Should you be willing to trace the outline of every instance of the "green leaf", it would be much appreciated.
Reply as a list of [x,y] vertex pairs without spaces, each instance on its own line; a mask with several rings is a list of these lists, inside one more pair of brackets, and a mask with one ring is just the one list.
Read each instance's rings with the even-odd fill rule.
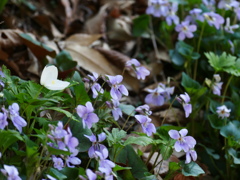
[[193,161],[191,162],[187,164],[186,164],[183,162],[181,162],[182,170],[182,174],[185,176],[192,176],[196,177],[200,175],[200,174],[204,174],[205,173],[201,167],[196,163]]
[[65,71],[73,68],[76,67],[77,63],[75,60],[74,62],[69,52],[65,50],[64,50],[62,51],[58,54],[57,53],[56,60],[56,64],[57,64],[59,69],[61,70],[59,71]]
[[127,167],[119,166],[117,163],[113,169],[113,171],[119,171],[129,169],[131,169],[131,167]]
[[19,132],[14,130],[0,130],[0,147],[4,147],[3,148],[1,152],[4,153],[7,148],[17,141],[19,141],[17,140],[23,141],[23,139]]
[[211,125],[214,129],[220,129],[225,125],[225,121],[217,116],[216,114],[210,114],[212,115],[208,115],[208,118]]
[[169,170],[166,177],[165,176],[164,180],[168,180],[173,179],[173,178],[175,174],[175,173],[179,171],[181,167],[180,167],[179,163],[173,162],[169,162]]
[[85,87],[84,83],[80,83],[79,85],[76,85],[73,87],[75,96],[76,104],[77,105],[81,105],[79,104],[84,105],[86,104],[86,102],[90,101],[90,99],[86,90]]
[[49,173],[48,174],[55,178],[59,180],[62,180],[67,179],[67,176],[61,173],[57,170],[53,168],[50,168]]
[[224,71],[235,76],[239,77],[240,75],[240,59],[237,59],[236,63],[232,66],[228,68],[224,68]]
[[229,156],[230,155],[231,155],[233,159],[234,164],[240,164],[240,159],[239,154],[235,149],[232,148],[228,149]]
[[160,153],[162,156],[163,160],[167,160],[172,154],[173,152],[173,148],[171,147],[173,147],[171,142],[167,143],[169,144],[161,144],[159,145],[161,150],[160,149]]
[[131,105],[128,105],[120,103],[119,106],[120,109],[126,114],[130,116],[134,116],[135,114],[135,107]]
[[240,138],[240,122],[235,120],[235,121],[230,122],[225,126],[221,128],[220,133],[223,136],[227,138],[231,138],[232,137],[236,140],[238,141]]
[[142,146],[146,146],[152,143],[153,142],[152,138],[151,138],[144,136],[135,137],[133,136],[129,136],[127,140],[124,142],[124,146],[128,145],[129,144],[137,144]]
[[138,36],[136,37],[143,35],[141,34],[146,33],[149,28],[149,25],[150,19],[149,15],[143,14],[145,15],[142,15],[138,17],[133,20],[133,28],[132,33],[133,31],[133,36]]
[[210,64],[216,71],[224,71],[225,68],[228,68],[235,65],[236,59],[236,57],[226,53],[227,52],[223,52],[220,56],[216,55],[212,52],[208,52],[210,53],[205,53],[206,58],[207,57]]
[[1,0],[0,3],[0,13],[1,13],[5,6],[8,1],[9,0]]
[[58,149],[54,148],[50,146],[47,146],[48,152],[52,155],[62,155],[60,154],[65,155],[70,155],[71,153],[71,152]]
[[204,145],[200,143],[197,144],[201,146],[206,150],[206,151],[208,155],[209,155],[215,159],[217,160],[220,159],[220,155],[219,155],[213,152],[216,150],[207,147]]
[[116,162],[117,163],[121,163],[126,165],[127,166],[132,168],[130,170],[133,176],[138,179],[143,178],[145,177],[145,173],[149,172],[148,171],[146,166],[139,156],[138,156],[134,150],[131,145],[128,145],[124,147],[117,157]]
[[112,133],[111,133],[105,129],[103,130],[106,132],[107,136],[107,138],[109,146],[111,146],[115,144],[122,144],[122,137],[123,139],[126,135],[126,132],[124,130],[120,130],[117,128],[113,128],[112,131]]
[[44,110],[48,109],[57,111],[64,114],[69,118],[79,122],[79,120],[71,113],[70,112],[63,109],[59,107],[47,107],[45,108],[44,109]]
[[190,57],[191,56],[193,51],[193,47],[182,41],[178,41],[176,45],[176,49],[178,52],[179,53],[184,56],[186,57]]
[[194,80],[185,73],[183,71],[182,75],[182,79],[181,84],[185,89],[188,94],[192,95],[191,100],[194,101],[198,99],[207,91],[207,88],[205,87],[203,87],[199,84],[200,83]]
[[184,65],[185,61],[185,60],[181,54],[176,51],[178,50],[170,50],[169,53],[171,58],[171,62],[172,61],[174,65],[179,66],[180,66],[180,67]]

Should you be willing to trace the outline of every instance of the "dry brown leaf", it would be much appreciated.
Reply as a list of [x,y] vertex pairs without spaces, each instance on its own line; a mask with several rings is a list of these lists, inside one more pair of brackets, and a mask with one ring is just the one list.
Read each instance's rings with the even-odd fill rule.
[[164,119],[164,123],[174,123],[178,122],[183,123],[186,121],[185,115],[183,111],[177,108],[172,107],[172,108],[164,110],[164,111],[155,112],[154,115],[159,117],[159,119]]
[[123,70],[127,61],[129,61],[131,58],[117,51],[113,50],[107,50],[103,48],[99,47],[96,47],[98,48],[94,48],[103,54],[109,61],[110,62],[114,65],[118,67]]
[[99,12],[95,16],[88,20],[87,21],[85,24],[85,30],[87,34],[101,34],[101,33],[105,32],[106,26],[105,28],[105,23],[104,23],[106,16],[107,18],[107,13],[106,11],[108,7],[109,7],[111,3],[108,3],[106,4],[100,8]]
[[107,35],[108,39],[112,40],[121,41],[128,41],[132,39],[133,39],[131,35],[131,25],[132,23],[130,18],[126,16],[122,16],[118,18],[108,18],[107,21]]
[[76,43],[79,45],[84,46],[90,46],[93,42],[97,40],[101,37],[103,36],[100,34],[75,34],[66,39],[65,43],[67,44]]
[[0,49],[7,49],[15,47],[23,44],[23,43],[20,37],[19,38],[19,33],[22,33],[22,31],[18,30],[7,29],[3,30],[0,30],[0,38],[1,36],[0,45]]
[[103,56],[96,50],[89,47],[83,46],[81,46],[77,44],[67,44],[66,46],[66,50],[70,53],[74,61],[75,60],[77,62],[80,67],[91,72],[95,72],[99,74],[108,74],[112,75],[115,74],[113,70],[112,69],[111,64],[106,60],[104,56]]

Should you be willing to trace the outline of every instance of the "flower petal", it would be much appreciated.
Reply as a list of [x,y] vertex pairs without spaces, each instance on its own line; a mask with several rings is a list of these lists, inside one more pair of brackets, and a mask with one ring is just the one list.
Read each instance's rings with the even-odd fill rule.
[[45,66],[45,67],[42,72],[40,80],[40,84],[43,85],[48,84],[46,83],[53,81],[51,80],[56,80],[58,75],[58,70],[55,66],[51,65],[52,66]]
[[176,140],[180,138],[179,132],[176,130],[170,130],[168,133],[171,138]]

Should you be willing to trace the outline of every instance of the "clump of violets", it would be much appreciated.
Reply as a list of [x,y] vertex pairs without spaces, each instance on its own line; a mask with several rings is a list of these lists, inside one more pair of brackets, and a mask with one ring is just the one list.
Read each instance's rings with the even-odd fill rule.
[[177,98],[178,102],[182,104],[183,107],[185,112],[185,116],[186,118],[189,117],[189,116],[192,111],[192,105],[190,103],[190,97],[185,91],[185,94],[182,94],[178,97]]
[[126,87],[122,84],[119,84],[122,82],[123,78],[121,75],[113,76],[107,75],[107,81],[111,88],[110,93],[111,97],[116,100],[120,100],[122,97],[122,95],[124,95],[128,96],[128,91]]
[[174,90],[174,87],[166,87],[164,84],[160,83],[159,83],[157,87],[154,89],[147,89],[147,91],[151,94],[148,94],[145,98],[145,103],[153,105],[160,106],[162,105],[171,98],[170,95],[173,94]]
[[7,165],[3,165],[4,169],[1,169],[1,172],[4,173],[2,174],[6,176],[8,180],[21,180],[20,176],[19,178],[19,173],[17,168],[14,166]]
[[141,65],[139,61],[136,59],[132,59],[126,62],[126,67],[130,69],[133,69],[137,76],[137,79],[141,79],[144,80],[146,76],[148,76],[150,73],[150,71],[145,68],[145,67]]
[[214,12],[205,12],[204,14],[203,12],[203,17],[204,15],[205,19],[210,26],[214,26],[216,29],[220,29],[220,27],[223,23],[224,25],[224,18],[220,15]]
[[[105,140],[106,139],[106,135],[103,131],[102,133],[98,134],[97,138],[93,133],[91,136],[85,135],[85,137],[86,137],[92,142],[92,146],[89,148],[88,153],[89,157],[92,158],[97,158],[95,159],[99,158],[99,154],[100,153],[101,155],[102,157],[107,158],[108,156],[108,151],[106,147],[107,146],[105,146],[99,143]],[[99,152],[99,153],[95,153],[98,152]]]
[[18,130],[20,132],[22,132],[22,127],[24,127],[28,124],[27,123],[19,114],[20,107],[19,106],[17,103],[14,103],[8,107],[10,118],[12,120],[13,124]]
[[224,119],[224,118],[228,118],[230,115],[231,109],[229,109],[224,105],[217,107],[217,111],[216,111],[218,115],[218,117]]
[[[95,158],[98,162],[98,170],[99,170],[98,174],[106,179],[113,180],[112,168],[115,167],[115,164],[111,161],[107,159],[109,153],[107,148],[103,145],[99,143],[103,141],[104,141],[106,137],[106,133],[102,133],[97,135],[97,138],[93,133],[91,136],[85,135],[92,143],[92,146],[89,148],[88,153],[89,157],[91,158]],[[90,177],[93,179],[95,179],[96,175],[95,177],[96,174],[91,171],[92,172],[86,172],[88,177]],[[82,175],[80,178],[84,179],[83,178]]]
[[95,122],[96,124],[99,120],[98,116],[94,113],[94,109],[91,102],[87,102],[85,106],[81,105],[78,105],[76,109],[77,113],[80,118],[82,118],[83,127],[85,128],[86,125],[89,129],[90,129]]
[[[58,126],[49,125],[50,129],[50,133],[48,136],[50,140],[51,138],[51,142],[48,143],[48,145],[56,149],[64,150],[65,151],[69,151],[71,154],[67,156],[61,155],[59,156],[61,157],[57,157],[53,155],[52,158],[54,168],[61,170],[65,165],[65,163],[68,167],[76,167],[73,165],[78,165],[82,162],[81,161],[78,157],[76,157],[79,151],[78,150],[76,147],[78,146],[79,142],[77,138],[72,136],[72,135],[71,131],[69,127],[65,130],[62,122],[60,120],[57,125]],[[63,162],[64,159],[66,163]]]
[[194,36],[193,31],[194,33],[197,29],[197,26],[193,24],[190,24],[190,21],[185,21],[181,22],[181,24],[178,24],[175,28],[176,31],[179,32],[178,36],[178,40],[184,40],[186,38],[193,38]]
[[191,136],[186,136],[188,132],[188,130],[187,129],[183,129],[179,131],[175,130],[170,130],[168,133],[170,137],[176,141],[174,145],[174,149],[178,152],[183,151],[186,153],[186,159],[185,163],[190,163],[192,158],[193,161],[196,161],[197,157],[197,154],[194,148],[196,144],[196,140]]

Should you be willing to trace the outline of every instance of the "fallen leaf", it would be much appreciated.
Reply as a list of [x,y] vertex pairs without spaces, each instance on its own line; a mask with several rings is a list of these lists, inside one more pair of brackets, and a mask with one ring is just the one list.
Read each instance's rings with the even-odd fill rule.
[[81,46],[77,44],[68,44],[65,49],[70,53],[74,61],[78,62],[78,65],[84,69],[91,72],[95,72],[99,74],[108,74],[112,75],[115,74],[113,70],[112,69],[111,64],[106,60],[104,56],[101,55],[98,51],[86,46]]
[[0,47],[2,49],[7,49],[11,48],[10,49],[17,46],[22,45],[23,43],[20,37],[19,38],[19,33],[22,33],[22,31],[18,30],[7,29],[3,30],[0,30],[0,38],[1,36]]
[[20,34],[21,39],[26,46],[28,46],[28,47],[39,60],[42,60],[48,55],[52,57],[54,57],[56,54],[56,52],[52,49],[40,42],[36,40],[28,34],[20,33],[19,36]]
[[105,5],[100,8],[99,12],[95,16],[88,20],[87,21],[85,24],[85,30],[87,34],[100,34],[104,32],[105,32],[106,29],[105,24],[104,22],[107,16],[107,12],[106,11],[108,7],[109,7],[111,3],[106,3]]
[[93,42],[97,40],[101,37],[103,36],[100,34],[75,34],[71,36],[65,40],[66,45],[67,44],[76,43],[79,45],[84,46],[90,46]]

